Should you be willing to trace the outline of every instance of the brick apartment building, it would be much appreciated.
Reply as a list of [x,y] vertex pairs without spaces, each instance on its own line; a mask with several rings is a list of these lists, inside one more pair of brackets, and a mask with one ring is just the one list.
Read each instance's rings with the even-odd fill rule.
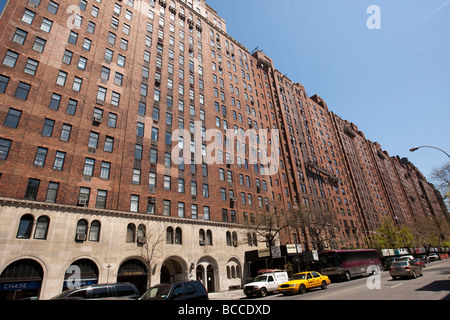
[[[226,33],[226,22],[202,0],[175,1],[19,0],[8,2],[0,18],[0,248],[0,298],[11,299],[35,294],[46,300],[66,288],[71,278],[71,266],[78,266],[83,283],[132,281],[143,291],[148,283],[201,278],[210,292],[240,287],[251,272],[244,252],[266,248],[243,226],[257,219],[258,212],[277,201],[285,210],[300,207],[335,213],[334,226],[314,238],[308,228],[287,228],[276,244],[299,243],[305,251],[322,248],[363,248],[365,236],[377,229],[386,215],[402,223],[411,222],[416,215],[442,215],[433,190],[416,168],[405,159],[390,157],[378,144],[368,141],[355,125],[336,116],[318,95],[308,97],[303,86],[287,78],[276,69],[272,60],[260,51],[253,53]],[[268,175],[260,154],[276,155],[275,171]],[[226,129],[248,140],[229,140]],[[279,136],[262,136],[260,129],[279,132]],[[212,140],[219,146],[212,155],[207,147]],[[156,249],[153,255],[149,254],[152,244]]]

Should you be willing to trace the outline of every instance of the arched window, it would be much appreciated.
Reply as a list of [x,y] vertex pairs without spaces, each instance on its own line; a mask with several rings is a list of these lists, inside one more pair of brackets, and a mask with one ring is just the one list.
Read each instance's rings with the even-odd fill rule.
[[199,244],[202,246],[206,245],[205,231],[202,229],[200,229],[199,232]]
[[99,241],[100,231],[100,226],[101,226],[99,221],[96,220],[92,222],[91,225],[89,233],[89,241],[97,242]]
[[238,241],[237,234],[238,233],[234,232],[232,234],[232,245],[236,247],[238,246]]
[[37,219],[37,222],[34,235],[34,239],[39,239],[44,240],[46,239],[49,225],[49,218],[46,216],[42,216]]
[[130,223],[127,227],[126,242],[129,243],[134,243],[136,240],[136,228],[134,224]]
[[34,218],[31,214],[26,214],[21,217],[18,230],[17,233],[16,238],[25,239],[30,239],[32,230],[33,226]]
[[226,233],[226,238],[227,246],[232,246],[231,235],[231,234],[228,230]]
[[174,242],[174,232],[172,227],[168,227],[166,230],[166,244],[173,244]]
[[175,234],[175,244],[183,245],[182,244],[182,229],[178,227],[177,229],[176,227]]
[[145,243],[146,237],[146,229],[144,225],[142,224],[141,223],[138,227],[137,238],[139,243]]
[[258,246],[258,242],[256,233],[253,233],[253,244],[254,246]]
[[88,223],[86,220],[82,219],[78,221],[76,232],[76,241],[84,241],[87,239],[87,235]]
[[210,245],[211,246],[213,245],[212,232],[211,230],[207,230],[206,235],[206,245]]

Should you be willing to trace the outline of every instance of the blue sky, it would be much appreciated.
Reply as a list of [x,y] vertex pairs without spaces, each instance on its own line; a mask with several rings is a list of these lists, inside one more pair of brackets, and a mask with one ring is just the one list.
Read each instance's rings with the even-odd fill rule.
[[[443,165],[448,159],[443,153],[432,149],[422,149],[414,153],[408,152],[411,147],[427,145],[435,146],[450,152],[450,0],[338,0],[280,0],[276,1],[260,0],[206,0],[227,22],[227,32],[251,51],[258,46],[274,60],[275,67],[294,81],[303,84],[309,95],[317,94],[323,98],[334,113],[356,124],[369,140],[378,142],[392,156],[407,157],[428,177],[433,167]],[[369,5],[376,5],[380,8],[381,30],[368,30],[366,23],[371,15],[366,13]]]
[[[309,95],[317,94],[323,98],[334,113],[356,124],[369,140],[378,142],[392,156],[407,157],[428,177],[433,167],[443,165],[449,159],[442,153],[432,149],[422,149],[414,153],[408,152],[411,147],[426,145],[436,146],[450,153],[450,0],[280,0],[276,1],[260,0],[206,0],[226,21],[228,33],[251,51],[258,46],[273,59],[277,69],[286,74],[293,81],[302,83]],[[369,30],[365,24],[370,15],[366,12],[369,5],[377,5],[381,11],[381,30]],[[1,9],[7,0],[0,0]]]

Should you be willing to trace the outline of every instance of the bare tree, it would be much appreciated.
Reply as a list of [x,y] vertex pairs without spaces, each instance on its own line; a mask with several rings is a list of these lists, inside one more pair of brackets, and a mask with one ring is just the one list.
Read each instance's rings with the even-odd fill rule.
[[[289,211],[285,209],[283,204],[273,202],[260,208],[256,211],[255,215],[250,217],[250,220],[246,222],[244,227],[242,230],[242,237],[243,241],[255,241],[266,244],[272,256],[272,248],[275,247],[282,231],[295,224],[295,221],[292,217]],[[256,238],[252,236],[256,234]]]
[[151,277],[155,270],[156,264],[152,267],[153,261],[157,255],[160,251],[161,247],[165,240],[166,230],[165,224],[153,221],[150,221],[147,226],[145,236],[139,238],[137,243],[141,245],[141,256],[145,262],[148,271],[147,284],[147,288],[151,288]]
[[332,223],[335,221],[335,215],[330,211],[322,207],[314,206],[315,207],[300,206],[296,206],[291,210],[291,215],[292,219],[295,223],[295,225],[303,228],[309,231],[309,234],[312,240],[316,244],[318,251],[323,251],[325,247],[325,242],[329,242],[330,240],[328,235],[331,230],[336,228],[336,224]]
[[450,208],[450,162],[449,162],[437,168],[434,168],[431,174],[431,178],[435,183],[437,188],[441,193],[442,194],[448,208]]

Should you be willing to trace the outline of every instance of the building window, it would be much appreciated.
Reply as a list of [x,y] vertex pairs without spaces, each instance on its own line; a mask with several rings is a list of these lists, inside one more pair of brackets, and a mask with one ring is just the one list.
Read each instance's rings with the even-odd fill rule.
[[27,100],[31,85],[21,82],[20,81],[15,94],[15,98],[17,98],[23,100]]
[[0,75],[0,93],[5,93],[7,87],[9,82],[10,78],[2,75]]
[[184,218],[185,216],[185,204],[182,202],[178,202],[178,217],[180,218]]
[[53,170],[57,170],[62,171],[64,166],[64,161],[66,157],[66,153],[65,152],[57,151],[56,150],[55,161],[53,164]]
[[18,230],[16,236],[16,238],[23,239],[29,239],[31,236],[31,234],[33,226],[34,218],[31,214],[26,214],[21,217]]
[[19,54],[15,52],[8,50],[4,57],[3,64],[12,68],[14,68],[16,64],[17,60],[19,56]]
[[46,198],[46,202],[56,203],[57,195],[59,187],[59,183],[54,182],[50,182],[48,186]]
[[40,180],[31,178],[29,178],[24,198],[27,200],[36,200],[37,195],[40,183]]
[[28,34],[27,32],[21,29],[17,28],[14,36],[13,37],[13,41],[21,45],[23,45],[25,41]]
[[8,156],[12,141],[10,140],[0,138],[0,160],[6,160]]
[[96,220],[91,223],[91,224],[89,232],[89,241],[95,242],[99,242],[100,233],[100,229],[101,225],[99,221]]
[[139,208],[139,196],[137,195],[131,195],[130,210],[132,212],[138,212]]
[[49,218],[45,216],[42,216],[37,219],[36,227],[35,228],[34,239],[46,240],[47,235],[48,231],[49,223],[50,222]]
[[24,72],[33,76],[35,75],[39,64],[39,62],[35,60],[29,58],[25,67]]
[[130,223],[127,227],[126,240],[127,243],[134,243],[136,240],[136,228],[134,224]]
[[163,215],[166,216],[170,216],[171,214],[171,201],[169,200],[164,200],[163,203]]
[[82,187],[80,187],[80,190],[78,200],[78,205],[81,206],[88,206],[89,202],[90,194],[90,188]]
[[166,244],[173,244],[174,242],[174,231],[172,227],[168,227],[166,230]]
[[48,150],[47,148],[39,147],[38,146],[37,151],[35,156],[34,165],[35,166],[42,167],[44,166]]
[[76,231],[76,237],[75,241],[84,241],[87,239],[87,235],[88,223],[85,219],[82,219],[78,221]]
[[20,118],[22,114],[22,111],[10,108],[8,112],[7,116],[4,123],[5,126],[13,128],[17,128]]
[[88,176],[93,176],[93,173],[95,164],[95,160],[90,158],[85,158],[84,168],[83,173],[83,175]]
[[27,9],[26,8],[22,18],[22,21],[28,24],[32,24],[33,21],[35,16],[35,13]]
[[58,73],[58,75],[56,83],[61,86],[65,86],[65,84],[67,77],[68,74],[65,72],[60,70]]
[[111,163],[109,162],[102,161],[101,167],[100,178],[103,179],[109,180],[111,165]]
[[204,220],[210,220],[210,208],[209,206],[205,206],[204,209],[203,216]]
[[60,140],[63,141],[69,141],[71,132],[72,126],[68,124],[63,124],[62,129],[60,136]]
[[33,45],[33,50],[35,50],[37,52],[42,53],[44,49],[46,44],[46,40],[38,37],[37,36]]

